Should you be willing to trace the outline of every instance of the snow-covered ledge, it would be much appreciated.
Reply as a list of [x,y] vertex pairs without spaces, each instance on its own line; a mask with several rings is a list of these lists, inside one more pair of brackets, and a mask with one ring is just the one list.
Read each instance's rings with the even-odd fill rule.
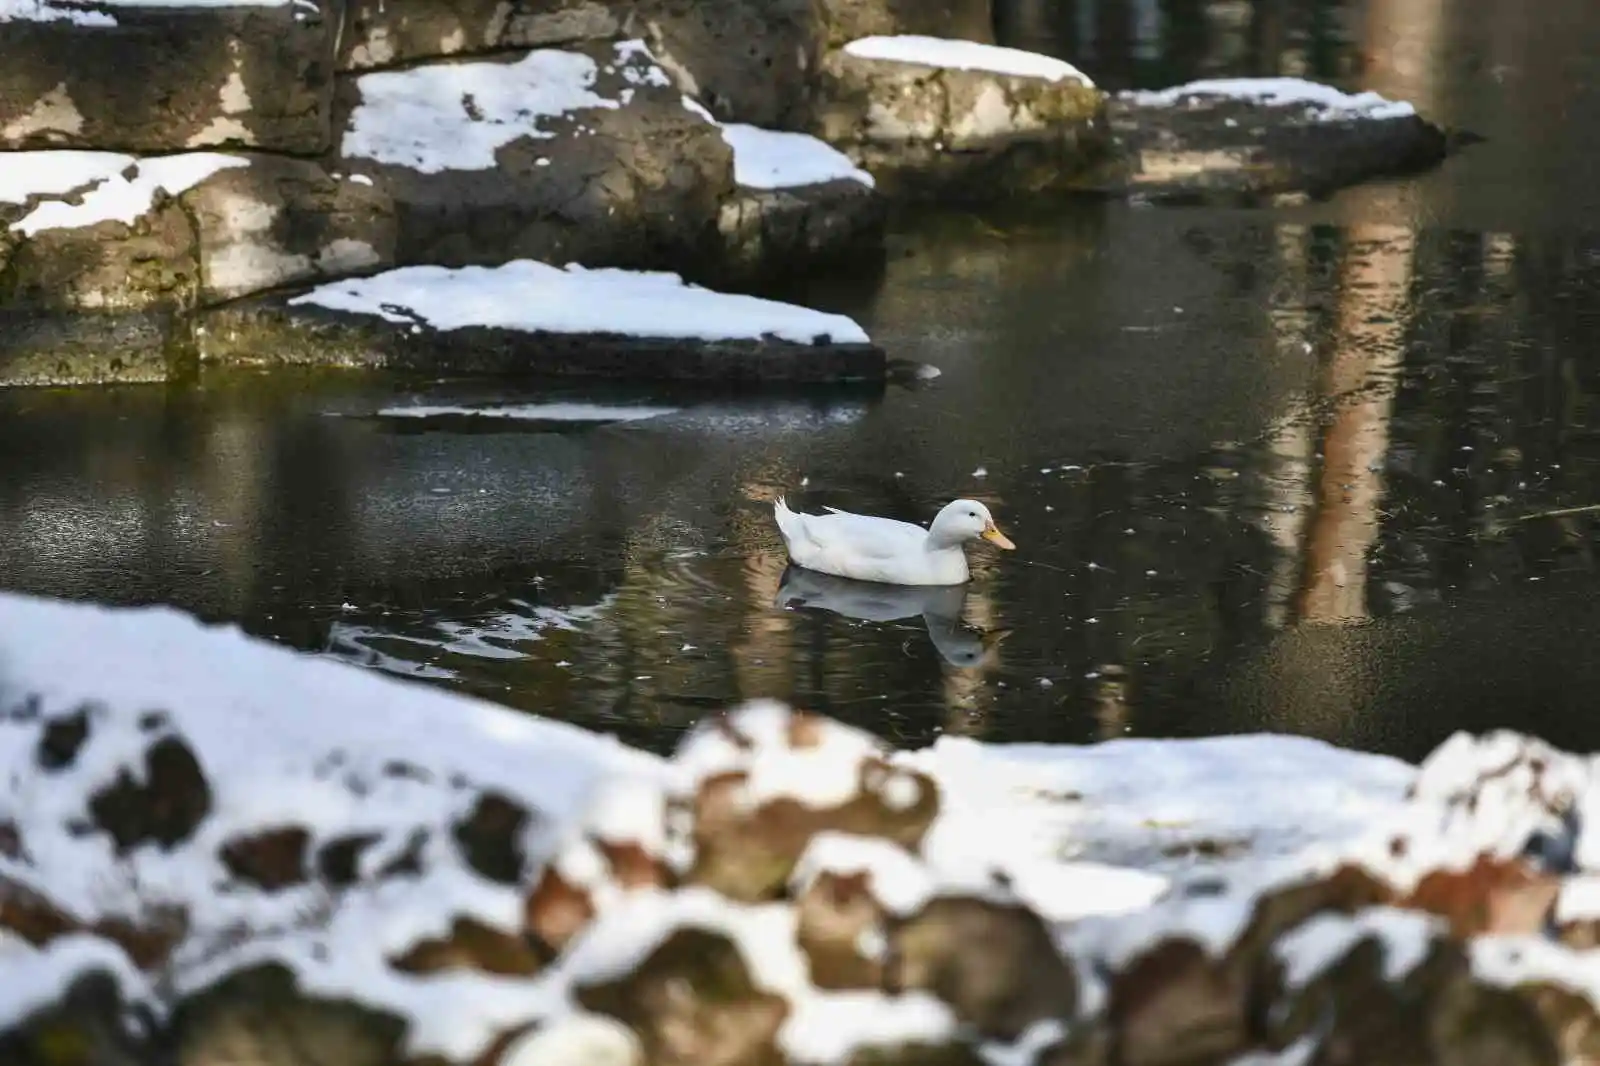
[[444,371],[764,381],[883,380],[884,357],[859,325],[849,318],[776,301],[706,290],[670,273],[557,266],[520,259],[497,267],[405,267],[369,277],[326,284],[301,295],[212,311],[202,346],[206,358],[231,361],[297,361]]
[[[1444,1063],[1491,1039],[1511,1064],[1572,1061],[1596,1023],[1600,974],[1590,949],[1600,928],[1597,763],[1513,734],[1451,738],[1420,768],[1289,736],[1119,741],[1088,747],[984,744],[959,738],[904,754],[851,727],[760,700],[705,719],[664,760],[581,730],[211,628],[169,609],[113,610],[0,594],[0,1046],[74,1031],[89,1061],[157,1062],[164,1047],[204,1063],[247,1040],[270,1062],[313,1035],[324,1060],[563,1066],[595,1062],[834,1063],[955,1061],[1104,1063],[1107,1045],[1160,1061],[1203,1036],[1219,1061],[1312,1061],[1330,1043],[1352,1062],[1425,1039]],[[1243,1022],[1276,1018],[1270,1034]]]
[[863,37],[848,42],[824,58],[825,103],[819,108],[815,132],[904,195],[991,199],[1007,190],[1032,191],[1063,185],[1105,147],[1108,133],[1102,128],[1103,97],[1084,73],[1061,59],[1020,50],[938,37],[904,35]]

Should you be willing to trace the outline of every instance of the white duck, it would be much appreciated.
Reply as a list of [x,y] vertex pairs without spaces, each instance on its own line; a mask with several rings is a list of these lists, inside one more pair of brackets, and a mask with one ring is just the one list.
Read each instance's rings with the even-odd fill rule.
[[773,511],[791,559],[797,566],[840,577],[902,585],[958,585],[968,581],[970,574],[963,544],[979,537],[1008,551],[1016,547],[996,526],[986,506],[976,501],[959,499],[943,507],[928,529],[906,522],[839,511],[830,507],[824,516],[792,511],[780,496]]

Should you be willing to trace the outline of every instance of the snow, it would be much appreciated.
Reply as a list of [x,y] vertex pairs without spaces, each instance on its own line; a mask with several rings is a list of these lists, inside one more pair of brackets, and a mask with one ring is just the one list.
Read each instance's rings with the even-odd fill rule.
[[1416,115],[1415,108],[1409,103],[1390,100],[1374,92],[1348,94],[1330,86],[1295,78],[1232,78],[1200,80],[1160,90],[1123,93],[1120,98],[1141,106],[1175,106],[1192,97],[1224,97],[1271,106],[1304,105],[1310,113],[1328,121],[1349,119],[1388,120]]
[[[8,154],[8,165],[0,170],[0,203],[25,204],[35,197],[47,198],[9,228],[28,237],[45,230],[81,228],[109,220],[130,224],[149,211],[158,192],[178,196],[221,170],[249,166],[248,158],[217,153],[192,153],[141,159],[117,153],[74,151],[42,151]],[[52,198],[84,189],[79,205]]]
[[1371,937],[1378,939],[1384,951],[1384,979],[1391,983],[1401,980],[1423,962],[1433,941],[1448,931],[1445,922],[1426,914],[1387,907],[1372,907],[1350,916],[1330,913],[1316,914],[1274,943],[1274,952],[1285,965],[1284,980],[1290,988],[1301,989],[1344,957],[1361,940]]
[[82,27],[113,27],[119,24],[114,17],[104,12],[83,9],[67,4],[55,4],[45,0],[0,0],[0,23],[15,21],[48,22],[67,21]]
[[[565,724],[523,715],[246,638],[232,627],[209,628],[174,610],[159,608],[119,611],[6,595],[0,596],[0,632],[5,633],[0,707],[32,694],[47,718],[90,706],[89,738],[70,768],[45,776],[33,770],[33,730],[13,724],[0,730],[0,805],[28,812],[39,828],[27,836],[36,864],[49,870],[49,897],[82,917],[133,912],[134,904],[168,895],[215,907],[196,921],[223,924],[256,906],[247,893],[216,894],[211,887],[224,877],[211,856],[218,842],[265,825],[302,824],[319,837],[352,830],[385,833],[398,844],[417,826],[442,823],[460,815],[473,796],[441,784],[458,775],[480,787],[499,789],[551,819],[568,819],[583,811],[599,782],[612,772],[661,773],[658,759]],[[142,712],[159,710],[194,751],[211,783],[213,810],[191,850],[140,849],[113,862],[104,834],[75,837],[62,827],[81,815],[84,798],[128,765],[142,765],[142,752],[155,735],[139,723]],[[139,887],[139,900],[109,898],[102,871],[122,867]],[[396,761],[421,767],[429,781],[383,772]]]
[[854,40],[844,45],[844,52],[857,58],[922,65],[930,67],[976,71],[1057,82],[1073,78],[1088,87],[1094,86],[1088,77],[1071,64],[1053,57],[1017,49],[988,45],[962,40],[910,35],[896,36],[875,36]]
[[[463,62],[429,64],[408,70],[365,74],[356,80],[361,100],[352,113],[340,147],[343,156],[405,167],[430,174],[453,170],[488,170],[496,166],[496,151],[519,138],[553,139],[552,120],[593,109],[617,110],[630,101],[633,89],[623,89],[615,99],[594,90],[600,67],[589,55],[549,49],[531,52],[515,63]],[[623,41],[613,45],[618,63],[623,65],[623,78],[633,86],[670,84],[641,41]]]
[[930,874],[917,859],[900,847],[884,839],[826,831],[813,837],[790,878],[790,889],[798,896],[825,874],[846,876],[868,873],[872,896],[891,914],[908,916],[922,907],[936,887]]
[[840,180],[852,180],[871,188],[876,184],[871,175],[858,167],[845,155],[819,139],[806,134],[768,130],[745,124],[731,124],[722,126],[722,137],[735,153],[735,182],[742,186],[760,189],[784,189]]
[[717,121],[709,110],[692,97],[685,95],[681,99],[686,109],[719,128],[722,138],[733,151],[735,163],[735,181],[739,186],[767,190],[793,188],[839,180],[853,180],[871,188],[876,184],[870,173],[855,166],[850,158],[818,138],[806,134],[771,130],[746,124],[724,124]]
[[125,1003],[148,1003],[151,998],[149,985],[120,948],[110,942],[87,934],[73,933],[60,937],[39,949],[8,932],[0,930],[0,1027],[54,1004],[79,977],[90,971],[100,971],[108,974],[120,989]]
[[861,794],[861,765],[884,754],[881,745],[868,734],[830,720],[816,719],[816,744],[792,746],[789,734],[796,712],[773,700],[754,700],[729,713],[724,721],[708,720],[697,725],[678,748],[674,760],[691,790],[710,777],[739,771],[747,775],[742,791],[745,803],[753,810],[777,799],[792,799],[815,810],[839,807]]
[[[1256,859],[1295,855],[1314,845],[1336,850],[1351,846],[1400,809],[1416,768],[1396,759],[1346,750],[1313,739],[1269,734],[1247,734],[1172,742],[1154,739],[1120,739],[1087,746],[980,743],[969,738],[945,737],[928,749],[897,755],[897,761],[933,775],[943,795],[972,810],[945,830],[955,836],[949,847],[976,847],[1001,855],[1084,859],[1154,870],[1184,865],[1191,859],[1166,857],[1201,844],[1220,844]],[[1003,822],[986,817],[996,808],[1017,812]]]
[[534,403],[476,407],[444,405],[438,406],[421,405],[385,407],[376,413],[381,417],[430,418],[445,416],[466,416],[526,421],[607,423],[612,422],[644,420],[674,414],[680,409],[675,407],[625,406],[582,403]]
[[725,294],[687,284],[677,274],[568,266],[561,268],[530,260],[516,260],[497,267],[406,267],[368,277],[329,283],[290,301],[290,305],[314,305],[340,311],[378,316],[395,323],[422,323],[442,332],[476,326],[551,333],[588,333],[686,340],[757,340],[769,335],[805,345],[826,337],[836,344],[868,344],[867,334],[850,318],[749,296]]

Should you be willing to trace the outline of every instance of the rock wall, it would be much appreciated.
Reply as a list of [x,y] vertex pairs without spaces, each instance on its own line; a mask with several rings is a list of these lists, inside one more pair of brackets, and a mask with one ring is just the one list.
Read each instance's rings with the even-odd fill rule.
[[[194,311],[400,267],[496,265],[515,260],[666,270],[733,288],[878,252],[888,203],[906,199],[975,201],[1084,188],[1147,192],[1167,179],[1156,156],[1172,148],[1158,108],[1112,107],[1080,71],[1055,59],[993,47],[989,0],[364,0],[264,0],[173,5],[155,0],[23,0],[0,10],[0,384],[159,379],[196,373],[205,352]],[[1362,123],[1317,124],[1251,102],[1235,106],[1268,119],[1230,135],[1239,153],[1265,154],[1262,166],[1221,168],[1223,187],[1278,161],[1273,186],[1325,186],[1438,156],[1419,118],[1366,137]],[[1203,143],[1214,122],[1188,111],[1175,139]]]

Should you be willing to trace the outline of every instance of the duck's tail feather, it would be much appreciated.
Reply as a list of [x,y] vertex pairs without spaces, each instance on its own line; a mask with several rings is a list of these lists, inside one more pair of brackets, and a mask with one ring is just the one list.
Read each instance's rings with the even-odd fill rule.
[[806,536],[803,521],[800,515],[788,507],[785,497],[779,496],[774,505],[774,516],[780,532],[788,544],[804,540]]

